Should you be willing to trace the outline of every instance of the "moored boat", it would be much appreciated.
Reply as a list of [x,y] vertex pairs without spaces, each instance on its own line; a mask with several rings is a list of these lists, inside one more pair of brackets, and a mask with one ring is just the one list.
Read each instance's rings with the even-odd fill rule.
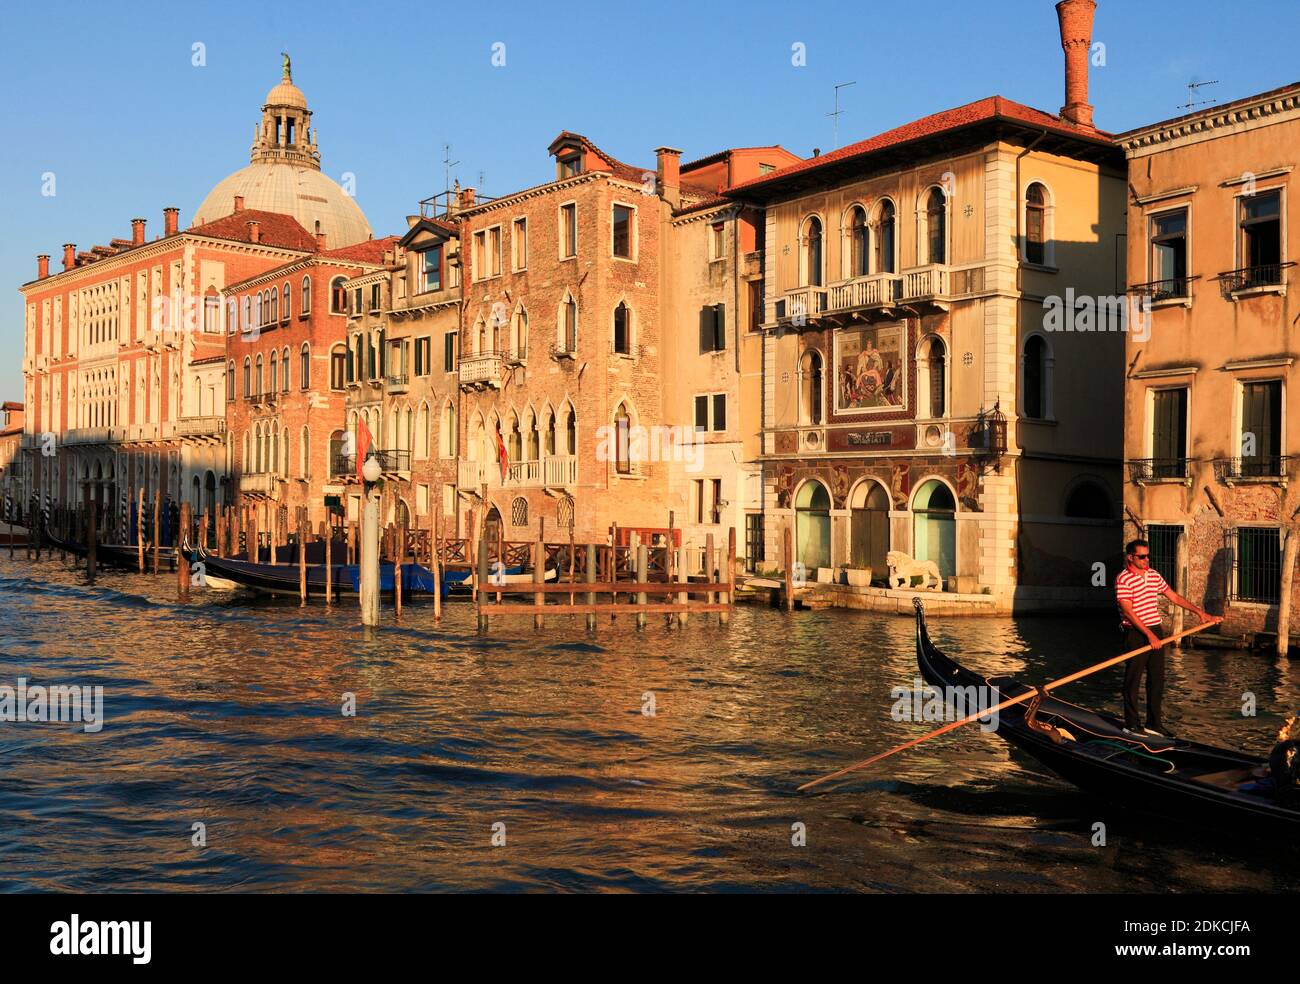
[[[1085,790],[1123,806],[1189,823],[1236,831],[1294,835],[1300,828],[1300,809],[1278,802],[1266,759],[1191,741],[1125,733],[1122,721],[1047,695],[998,711],[996,734],[1058,775]],[[997,697],[985,707],[1036,689],[1011,677],[983,677],[961,666],[938,649],[928,635],[924,612],[918,600],[916,607],[916,650],[920,673],[927,683],[947,694],[946,688],[993,688]]]

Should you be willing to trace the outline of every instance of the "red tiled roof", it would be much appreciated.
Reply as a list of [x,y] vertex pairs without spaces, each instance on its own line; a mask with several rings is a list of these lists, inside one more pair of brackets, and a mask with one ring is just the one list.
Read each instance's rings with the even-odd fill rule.
[[265,245],[314,252],[317,245],[316,238],[291,216],[279,213],[253,209],[246,209],[200,225],[191,226],[187,231],[193,234],[234,241],[252,242],[248,225],[250,221],[258,221],[260,242]]
[[225,353],[218,353],[214,355],[201,358],[192,359],[189,365],[194,366],[209,364],[216,362],[221,362],[225,360]]
[[679,170],[684,173],[719,161],[738,151],[773,150],[785,150],[780,144],[749,147],[740,147],[723,149],[714,153],[687,163],[682,163]]
[[388,236],[381,239],[367,240],[347,246],[323,251],[317,254],[317,259],[326,260],[339,260],[378,264],[382,264],[384,253],[400,242],[401,236]]
[[24,409],[24,405],[22,402],[14,401],[6,401],[0,406],[0,410],[7,411],[20,411]]
[[571,131],[563,130],[548,146],[549,151],[558,143],[569,140],[574,140],[580,143],[584,148],[596,154],[608,164],[611,172],[619,177],[640,184],[643,174],[656,172],[656,168],[641,168],[630,165],[618,160],[602,150],[583,135]]
[[737,193],[852,158],[861,157],[893,147],[979,123],[1000,118],[1069,135],[1095,143],[1112,143],[1111,135],[1099,130],[1070,124],[1053,115],[998,96],[993,96],[921,118],[875,136],[816,157],[806,159],[733,186],[727,192]]

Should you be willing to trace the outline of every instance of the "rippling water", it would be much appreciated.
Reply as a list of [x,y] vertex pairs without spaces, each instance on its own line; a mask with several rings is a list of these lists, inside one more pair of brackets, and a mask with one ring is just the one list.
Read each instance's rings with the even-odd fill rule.
[[[333,609],[195,590],[190,605],[175,604],[174,578],[103,572],[95,586],[58,559],[32,563],[0,556],[0,683],[103,684],[105,724],[96,735],[72,725],[0,722],[0,890],[533,890],[1214,891],[1294,889],[1300,879],[1265,850],[1118,811],[1012,755],[1003,741],[971,727],[903,754],[821,795],[796,794],[797,784],[922,733],[926,726],[891,721],[890,689],[916,677],[911,619],[842,611],[784,613],[740,606],[728,628],[702,616],[671,632],[659,620],[639,634],[627,618],[589,635],[579,619],[555,619],[539,634],[527,619],[498,620],[487,637],[476,636],[471,606],[452,602],[437,627],[427,606],[411,607],[367,638],[352,602]],[[1166,718],[1179,733],[1264,754],[1283,715],[1299,698],[1289,664],[1261,655],[1192,651],[1170,662]],[[1115,634],[1105,619],[930,619],[936,643],[975,669],[1048,680],[1112,654]],[[1070,700],[1115,711],[1121,670],[1070,686]],[[1108,846],[1091,846],[1093,822],[1107,823]],[[1242,693],[1258,698],[1259,716],[1241,716]],[[207,847],[190,843],[195,822],[206,824]],[[341,714],[344,692],[356,694],[356,717]],[[806,825],[807,846],[792,846],[794,823]],[[646,693],[654,694],[655,716],[641,713]]]

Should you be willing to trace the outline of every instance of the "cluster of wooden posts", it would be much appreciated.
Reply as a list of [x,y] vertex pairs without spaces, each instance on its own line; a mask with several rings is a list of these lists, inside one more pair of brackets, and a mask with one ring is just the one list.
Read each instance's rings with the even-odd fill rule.
[[[587,628],[595,630],[599,615],[633,615],[637,628],[645,628],[649,615],[665,615],[669,624],[685,625],[692,613],[717,612],[720,623],[727,624],[735,596],[736,529],[729,529],[725,557],[720,556],[712,534],[707,535],[703,558],[703,581],[691,581],[684,547],[675,547],[671,516],[664,544],[643,543],[634,531],[627,545],[619,545],[618,527],[611,527],[608,543],[574,544],[571,533],[569,543],[546,543],[544,520],[534,543],[499,544],[494,563],[490,544],[480,537],[477,546],[473,590],[479,632],[487,632],[492,618],[503,616],[532,616],[535,628],[542,628],[547,615],[585,615]],[[504,572],[514,566],[531,569],[532,582],[506,581]],[[531,597],[531,603],[506,603],[509,595]],[[555,581],[545,581],[546,570],[554,568],[557,572]]]

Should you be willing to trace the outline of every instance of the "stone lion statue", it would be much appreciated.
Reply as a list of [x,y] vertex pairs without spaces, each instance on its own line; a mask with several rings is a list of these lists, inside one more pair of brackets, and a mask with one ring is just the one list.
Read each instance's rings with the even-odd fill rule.
[[[891,588],[910,587],[912,576],[919,576],[921,580],[920,589],[927,590],[940,590],[942,585],[942,579],[938,568],[934,561],[927,560],[917,561],[903,551],[887,551],[886,560],[889,571],[889,584]],[[929,583],[932,577],[934,584]]]

